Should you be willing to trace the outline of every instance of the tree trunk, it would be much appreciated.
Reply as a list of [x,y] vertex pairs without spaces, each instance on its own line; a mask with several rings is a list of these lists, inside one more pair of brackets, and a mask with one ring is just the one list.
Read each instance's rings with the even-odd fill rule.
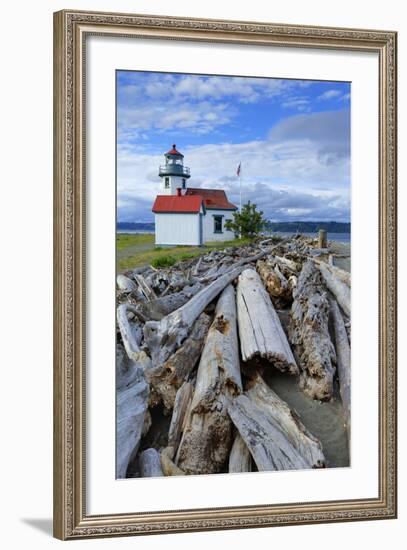
[[336,354],[328,330],[329,306],[327,294],[323,286],[320,273],[312,261],[308,260],[304,265],[293,293],[294,300],[290,312],[289,336],[290,342],[294,345],[300,360],[300,366],[302,370],[300,378],[300,386],[306,394],[315,399],[328,400],[332,397],[333,389],[333,377],[335,372]]
[[206,474],[220,472],[226,465],[232,443],[232,425],[227,412],[227,406],[232,396],[240,393],[242,389],[237,339],[235,293],[233,288],[230,284],[222,293],[217,304],[214,320],[209,330],[198,369],[196,385],[185,429],[180,443],[176,460],[177,465],[188,474]]
[[277,314],[258,274],[252,269],[247,269],[239,276],[237,290],[237,302],[239,333],[242,357],[244,362],[256,357],[262,357],[267,359],[277,368],[282,371],[288,370],[291,374],[298,374],[298,368]]
[[229,460],[229,473],[250,472],[251,470],[251,464],[252,458],[249,450],[239,433],[237,433],[230,453]]
[[280,398],[264,381],[259,374],[251,383],[250,387],[245,393],[264,415],[278,427],[283,434],[298,452],[308,463],[313,468],[325,467],[325,459],[320,441],[306,429],[295,410],[290,409],[287,403]]
[[350,446],[351,418],[351,352],[346,329],[343,319],[338,306],[335,300],[330,301],[334,327],[335,339],[337,358],[337,363],[340,391],[344,412],[345,422],[347,430],[348,439],[348,443]]
[[192,372],[199,360],[207,333],[211,322],[210,317],[203,312],[196,321],[193,326],[190,334],[179,349],[166,361],[161,365],[156,366],[148,371],[147,376],[151,388],[150,401],[150,406],[155,406],[162,401],[166,409],[173,409],[177,391]]

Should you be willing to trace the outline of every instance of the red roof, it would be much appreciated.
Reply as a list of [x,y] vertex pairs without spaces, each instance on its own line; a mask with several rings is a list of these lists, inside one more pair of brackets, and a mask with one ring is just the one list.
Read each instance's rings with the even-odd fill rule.
[[202,205],[202,197],[197,195],[193,196],[163,195],[158,195],[155,200],[152,210],[155,213],[167,213],[171,212],[180,213],[199,213]]
[[172,147],[172,149],[167,152],[166,155],[177,155],[182,157],[185,156],[181,154],[176,148],[176,144],[173,144]]
[[189,187],[186,192],[186,196],[201,196],[203,200],[205,207],[209,209],[222,209],[237,210],[236,206],[228,201],[226,194],[224,190],[209,189],[197,188],[191,188]]

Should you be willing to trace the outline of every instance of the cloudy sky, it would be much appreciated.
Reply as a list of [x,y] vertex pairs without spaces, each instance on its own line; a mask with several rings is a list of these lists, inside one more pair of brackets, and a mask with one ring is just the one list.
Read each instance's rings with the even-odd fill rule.
[[350,221],[350,83],[273,79],[117,71],[117,221],[153,221],[152,203],[160,188],[158,166],[164,163],[164,154],[174,143],[185,156],[183,163],[191,169],[190,186],[225,189],[231,202],[239,204],[239,185],[235,170],[241,161],[243,203],[250,199],[259,206],[267,218],[274,221],[303,220]]

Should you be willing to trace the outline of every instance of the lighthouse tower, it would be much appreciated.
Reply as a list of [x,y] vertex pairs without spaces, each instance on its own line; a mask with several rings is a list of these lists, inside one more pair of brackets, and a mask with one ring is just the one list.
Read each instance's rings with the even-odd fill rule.
[[183,165],[183,161],[184,155],[177,151],[175,143],[173,144],[172,149],[165,153],[165,165],[159,166],[159,175],[162,182],[160,194],[167,195],[177,195],[177,189],[180,188],[182,194],[185,194],[187,189],[187,179],[190,178],[190,169]]

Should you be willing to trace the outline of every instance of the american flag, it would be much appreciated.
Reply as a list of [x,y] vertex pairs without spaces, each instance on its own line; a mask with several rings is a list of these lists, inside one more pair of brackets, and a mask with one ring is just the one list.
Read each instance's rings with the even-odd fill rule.
[[239,162],[239,164],[237,168],[237,176],[239,176],[241,171],[241,162]]

